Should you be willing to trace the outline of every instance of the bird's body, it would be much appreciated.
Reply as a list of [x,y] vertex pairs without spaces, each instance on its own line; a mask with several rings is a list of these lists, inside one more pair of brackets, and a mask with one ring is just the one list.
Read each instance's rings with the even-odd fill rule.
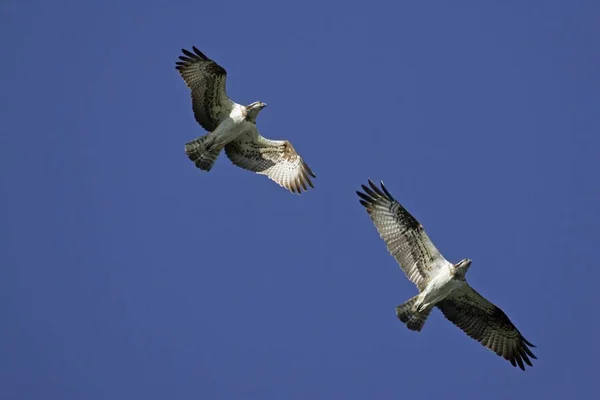
[[433,276],[423,291],[421,291],[415,303],[413,311],[416,312],[420,312],[425,309],[433,307],[439,302],[447,297],[454,290],[462,284],[462,281],[455,276],[455,267],[449,263],[440,268],[439,273]]
[[185,144],[185,151],[188,157],[201,170],[210,171],[223,149],[230,160],[237,166],[268,177],[283,187],[295,193],[300,193],[313,185],[310,178],[316,176],[295,150],[289,141],[281,140],[270,140],[261,136],[256,126],[256,120],[259,113],[267,104],[257,101],[245,106],[232,101],[226,94],[226,70],[194,47],[192,52],[182,49],[185,56],[178,57],[183,61],[176,62],[176,67],[184,81],[191,90],[193,112],[198,123],[209,133]]
[[433,244],[419,222],[399,203],[395,200],[382,183],[380,189],[369,180],[369,187],[362,185],[363,192],[357,192],[360,198],[360,202],[365,208],[391,253],[407,276],[417,287],[420,293],[396,308],[397,317],[411,330],[420,331],[433,308],[438,307],[447,319],[454,323],[468,335],[507,360],[513,365],[524,369],[524,363],[531,366],[530,358],[536,358],[529,347],[536,347],[526,340],[502,310],[477,293],[467,282],[465,277],[472,261],[466,258],[454,265],[444,258]]
[[228,116],[222,120],[214,130],[206,135],[207,137],[205,145],[209,151],[212,148],[223,147],[229,143],[239,138],[244,132],[254,130],[253,126],[255,124],[247,119],[248,111],[248,107],[238,104],[234,104]]

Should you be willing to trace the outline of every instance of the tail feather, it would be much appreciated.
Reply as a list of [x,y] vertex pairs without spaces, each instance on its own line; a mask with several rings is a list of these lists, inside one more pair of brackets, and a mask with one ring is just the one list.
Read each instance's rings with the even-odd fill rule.
[[223,147],[222,146],[216,147],[209,147],[208,144],[208,134],[207,134],[185,144],[185,152],[188,157],[196,166],[198,168],[205,171],[210,171],[217,159]]
[[417,295],[401,305],[396,307],[396,315],[402,322],[406,324],[407,328],[414,331],[421,331],[421,330],[433,307],[428,307],[424,310],[420,312],[415,310],[414,305],[419,295]]

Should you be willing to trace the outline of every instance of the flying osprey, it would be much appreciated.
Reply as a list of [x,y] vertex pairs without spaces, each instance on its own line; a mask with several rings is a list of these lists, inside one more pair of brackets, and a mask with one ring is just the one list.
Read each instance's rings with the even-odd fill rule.
[[524,371],[524,363],[532,366],[529,357],[537,359],[528,346],[536,347],[525,339],[502,310],[487,300],[473,289],[466,281],[465,276],[471,264],[471,260],[465,259],[456,264],[449,263],[439,252],[431,241],[420,223],[399,203],[395,200],[381,182],[381,190],[369,180],[370,188],[362,184],[363,192],[356,192],[361,198],[360,202],[365,208],[392,256],[396,259],[407,276],[418,288],[421,293],[395,308],[397,316],[410,330],[420,331],[434,306],[438,307],[447,319],[459,327],[469,336],[507,360],[514,366],[518,365]]
[[295,193],[301,194],[302,189],[307,190],[307,186],[314,187],[310,179],[315,176],[309,167],[298,154],[289,141],[270,140],[261,136],[256,128],[256,118],[266,104],[258,101],[245,106],[233,102],[226,94],[226,70],[194,47],[194,53],[184,49],[181,51],[186,55],[178,57],[183,61],[176,62],[176,68],[191,91],[193,111],[196,121],[209,133],[185,144],[185,151],[190,160],[201,170],[210,171],[223,148],[228,158],[237,166],[267,176],[281,186]]

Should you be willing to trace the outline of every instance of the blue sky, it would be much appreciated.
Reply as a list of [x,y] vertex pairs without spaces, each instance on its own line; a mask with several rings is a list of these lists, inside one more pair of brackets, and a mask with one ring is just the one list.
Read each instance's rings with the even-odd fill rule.
[[[0,104],[1,254],[0,285],[0,397],[4,399],[351,399],[432,398],[460,391],[463,399],[590,397],[595,392],[600,330],[597,307],[599,206],[598,115],[600,104],[598,1],[323,2],[234,1],[52,2],[7,0],[0,4],[0,44],[2,48]],[[434,311],[421,333],[410,332],[395,317],[394,307],[417,293],[388,252],[354,193],[369,178],[381,181],[422,223],[436,245],[449,260],[473,259],[468,282],[505,311],[536,349],[535,366],[524,373],[482,347]],[[315,189],[300,196],[290,194],[265,178],[240,169],[221,157],[209,175],[196,169],[183,153],[184,143],[204,133],[193,118],[188,91],[174,67],[182,47],[196,46],[228,70],[228,95],[244,104],[261,99],[270,105],[259,115],[259,130],[269,138],[288,138],[316,173]]]

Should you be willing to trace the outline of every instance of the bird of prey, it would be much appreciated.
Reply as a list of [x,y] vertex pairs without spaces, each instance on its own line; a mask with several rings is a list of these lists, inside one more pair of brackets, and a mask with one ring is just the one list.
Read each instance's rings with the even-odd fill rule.
[[226,70],[193,46],[193,52],[183,49],[184,56],[179,57],[180,61],[176,62],[176,68],[191,91],[193,113],[197,122],[209,133],[185,144],[185,151],[190,160],[201,170],[210,171],[223,148],[228,158],[237,166],[267,176],[284,188],[299,194],[309,186],[314,187],[309,177],[315,178],[314,174],[288,140],[271,140],[261,136],[256,126],[256,119],[260,111],[267,105],[263,102],[257,101],[245,106],[234,102],[226,95]]
[[395,308],[397,316],[410,330],[420,331],[433,308],[438,307],[447,319],[456,325],[469,336],[508,361],[513,365],[525,370],[524,363],[532,367],[531,359],[537,359],[529,347],[536,347],[525,339],[503,311],[474,290],[466,281],[465,276],[471,264],[471,259],[464,259],[456,264],[447,261],[436,248],[424,230],[422,225],[390,194],[381,181],[381,189],[369,180],[369,186],[362,185],[363,192],[356,192],[392,256],[395,258],[406,275],[417,287],[421,293]]

